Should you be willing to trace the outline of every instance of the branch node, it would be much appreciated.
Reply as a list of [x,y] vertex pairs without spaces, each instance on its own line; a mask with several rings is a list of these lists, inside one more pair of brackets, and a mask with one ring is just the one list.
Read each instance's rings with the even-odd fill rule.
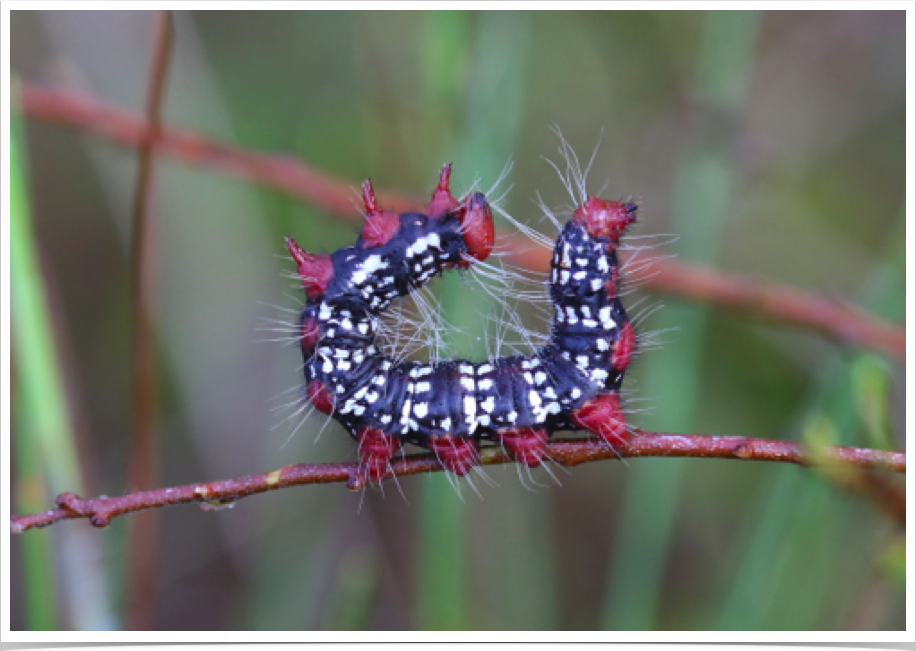
[[81,516],[87,516],[90,512],[85,509],[86,501],[81,498],[77,495],[71,492],[66,492],[58,495],[55,501],[56,505],[61,508]]

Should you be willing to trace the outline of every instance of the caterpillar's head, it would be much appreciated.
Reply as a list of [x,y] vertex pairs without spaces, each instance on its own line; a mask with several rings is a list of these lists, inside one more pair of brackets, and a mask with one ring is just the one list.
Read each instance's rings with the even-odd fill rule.
[[[495,237],[495,230],[491,208],[484,195],[478,192],[470,193],[458,201],[452,196],[449,187],[449,181],[451,170],[451,162],[442,168],[439,181],[426,211],[430,218],[438,218],[450,213],[457,215],[466,247],[470,257],[479,261],[486,259],[492,251]],[[471,265],[469,261],[457,265],[465,268]]]
[[[492,212],[489,204],[483,194],[474,192],[464,198],[463,203],[457,211],[461,225],[461,230],[468,252],[469,256],[479,261],[486,259],[492,251],[495,237],[495,230]],[[467,264],[462,266],[469,266],[469,261]]]
[[617,242],[626,226],[636,221],[638,207],[636,203],[629,201],[608,201],[589,196],[586,201],[575,210],[572,217],[573,221],[583,225],[590,236],[597,238],[608,238],[613,242]]

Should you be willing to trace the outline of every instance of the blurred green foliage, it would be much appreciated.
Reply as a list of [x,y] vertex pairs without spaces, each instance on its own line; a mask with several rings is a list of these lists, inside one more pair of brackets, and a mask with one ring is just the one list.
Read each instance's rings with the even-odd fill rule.
[[[847,299],[892,320],[904,319],[905,41],[904,12],[254,12],[180,12],[165,120],[242,147],[295,155],[354,184],[370,176],[377,189],[426,196],[443,162],[454,161],[454,188],[491,187],[510,158],[514,163],[504,208],[517,219],[553,236],[532,201],[539,192],[550,207],[570,202],[545,156],[558,160],[554,123],[585,160],[602,137],[588,180],[592,193],[641,196],[644,212],[634,235],[680,234],[665,253]],[[444,476],[410,478],[362,496],[332,485],[282,491],[213,514],[186,508],[163,511],[158,622],[162,629],[830,629],[903,629],[905,604],[899,532],[873,505],[798,467],[703,460],[650,459],[579,467],[533,493],[521,487],[514,467],[488,473],[500,486],[462,486],[460,501]],[[313,417],[303,424],[297,392],[301,363],[290,333],[301,298],[282,245],[287,233],[315,252],[352,243],[356,227],[290,197],[208,171],[161,159],[156,193],[159,224],[161,329],[166,359],[162,482],[169,485],[249,473],[293,463],[355,459],[355,447],[337,426]],[[798,438],[813,413],[828,419],[842,443],[903,448],[903,369],[897,360],[875,361],[810,333],[671,300],[641,326],[644,332],[663,327],[662,347],[642,356],[625,383],[639,427],[693,433]],[[128,248],[135,154],[94,138],[31,121],[27,133],[34,220],[55,327],[74,372],[63,377],[75,409],[87,494],[124,491],[128,416]],[[144,12],[15,12],[12,19],[12,68],[23,80],[68,82],[135,111],[142,108],[153,20]],[[468,335],[454,347],[472,358],[486,354],[480,315],[490,299],[453,273],[435,287],[448,317]],[[14,544],[13,628],[48,626],[51,619],[29,615],[23,584],[32,582],[26,535]],[[97,536],[106,581],[122,582],[124,521]],[[62,586],[70,558],[60,556],[46,589],[48,603],[71,600]],[[19,480],[31,473],[23,423],[14,430]],[[121,598],[96,593],[88,599],[123,613]],[[519,306],[525,325],[542,329],[533,308]],[[86,523],[62,523],[51,532],[59,536]],[[651,296],[633,312],[662,302]]]

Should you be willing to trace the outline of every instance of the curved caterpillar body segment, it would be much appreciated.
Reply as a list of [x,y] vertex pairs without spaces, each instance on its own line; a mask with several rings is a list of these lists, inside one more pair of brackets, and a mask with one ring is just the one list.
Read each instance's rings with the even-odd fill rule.
[[341,423],[358,441],[360,465],[370,481],[380,481],[390,469],[390,460],[405,441],[432,450],[447,470],[462,477],[478,463],[481,439],[499,442],[516,461],[532,468],[543,462],[549,437],[559,429],[586,429],[617,447],[629,437],[618,396],[624,373],[636,346],[633,329],[618,295],[618,243],[625,227],[635,221],[637,208],[634,203],[605,201],[591,196],[577,208],[556,241],[548,286],[554,309],[550,341],[531,356],[504,356],[481,363],[456,360],[428,364],[407,360],[398,361],[381,353],[376,343],[381,313],[397,298],[409,294],[451,267],[465,268],[488,257],[494,245],[493,213],[484,195],[472,192],[459,200],[449,194],[450,165],[445,166],[426,213],[392,213],[379,208],[370,181],[362,187],[367,218],[357,243],[328,255],[308,254],[287,238],[308,299],[300,320],[308,398],[316,408]]

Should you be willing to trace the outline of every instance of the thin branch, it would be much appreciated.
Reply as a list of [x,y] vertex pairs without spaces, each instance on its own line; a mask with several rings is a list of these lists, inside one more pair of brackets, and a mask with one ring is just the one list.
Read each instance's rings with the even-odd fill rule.
[[[259,153],[215,141],[190,131],[166,127],[162,133],[158,151],[182,162],[221,172],[284,192],[336,215],[352,219],[362,219],[350,184],[330,176],[291,156]],[[55,88],[23,83],[21,89],[22,112],[31,118],[95,134],[129,148],[138,148],[146,136],[145,121],[140,115],[103,101],[89,94],[64,88]],[[384,193],[379,199],[386,207],[400,211],[415,210],[423,205],[422,200]]]
[[[899,473],[906,473],[906,454],[853,447],[835,447],[812,451],[793,441],[732,437],[717,437],[639,432],[626,447],[616,450],[595,439],[576,439],[556,440],[548,443],[548,456],[558,464],[569,467],[601,460],[638,457],[681,457],[737,459],[781,462],[807,466],[817,463],[864,470],[886,470]],[[59,508],[40,513],[12,518],[10,528],[15,533],[50,525],[65,519],[86,518],[96,527],[107,527],[115,517],[149,509],[198,502],[203,508],[212,509],[230,505],[247,496],[299,485],[347,482],[348,489],[360,489],[365,485],[357,464],[297,464],[266,473],[207,483],[202,483],[135,493],[122,496],[84,500],[71,493],[61,494],[56,501]],[[392,472],[388,478],[443,470],[434,454],[420,454],[406,457],[392,464]],[[492,445],[481,450],[481,464],[486,465],[506,464],[513,461],[499,448]],[[905,506],[905,502],[896,497],[886,502]]]
[[[893,358],[906,360],[906,332],[903,327],[880,319],[846,301],[829,299],[788,286],[673,260],[659,260],[652,263],[652,272],[640,281],[643,288],[651,291],[689,298],[698,302],[711,304],[721,308],[754,314],[779,322],[791,324],[824,334],[849,345],[865,347],[881,352]],[[551,252],[539,248],[526,250],[520,245],[508,258],[515,264],[533,269],[549,269]],[[625,251],[621,259],[626,262]]]
[[[174,35],[172,16],[168,10],[156,13],[154,48],[147,91],[146,110],[146,130],[139,144],[137,178],[133,209],[132,252],[133,343],[132,396],[133,429],[130,444],[128,482],[131,487],[139,490],[152,488],[158,483],[159,467],[158,421],[159,417],[159,376],[157,337],[155,322],[156,266],[156,237],[152,206],[152,190],[155,180],[155,156],[162,130],[162,108]],[[154,629],[158,557],[158,519],[154,513],[149,513],[135,521],[130,534],[128,619],[132,630]]]
[[[661,260],[653,264],[653,275],[645,280],[646,288],[730,309],[738,309],[813,330],[849,344],[875,349],[898,359],[905,359],[905,330],[901,326],[883,321],[845,302],[830,300],[789,287],[668,260]],[[219,171],[287,193],[344,218],[362,219],[349,184],[322,172],[297,158],[281,155],[257,153],[217,142],[190,131],[171,128],[162,131],[159,151],[183,162]],[[127,147],[138,148],[147,136],[147,128],[142,117],[87,94],[67,89],[43,87],[25,83],[21,89],[22,111],[31,118],[96,134]],[[539,249],[524,251],[529,243],[512,234],[509,241],[519,244],[512,259],[517,263],[540,272],[548,269],[550,253]],[[400,211],[416,209],[423,205],[422,199],[387,194],[380,199],[387,207]]]

